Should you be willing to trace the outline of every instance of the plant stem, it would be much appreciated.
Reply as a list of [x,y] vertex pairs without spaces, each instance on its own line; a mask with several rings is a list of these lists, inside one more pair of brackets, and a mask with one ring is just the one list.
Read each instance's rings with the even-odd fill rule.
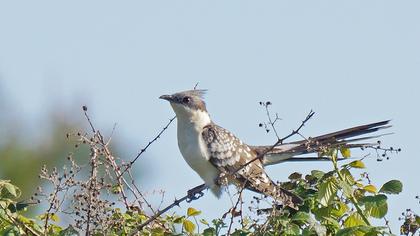
[[[354,196],[352,192],[350,197],[349,195],[349,199],[352,203],[355,206],[356,210],[361,217],[365,223],[365,224],[369,226],[371,225],[368,219],[364,214],[358,203],[356,198]],[[334,168],[338,176],[341,181],[345,181],[345,179],[341,174],[338,167],[337,162],[338,151],[337,149],[337,154],[332,156],[332,160]]]

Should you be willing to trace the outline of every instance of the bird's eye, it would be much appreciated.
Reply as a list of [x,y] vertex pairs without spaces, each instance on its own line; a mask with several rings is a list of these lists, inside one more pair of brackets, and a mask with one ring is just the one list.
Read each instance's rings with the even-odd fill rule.
[[191,99],[190,97],[184,97],[182,101],[184,102],[182,103],[188,103],[192,100]]

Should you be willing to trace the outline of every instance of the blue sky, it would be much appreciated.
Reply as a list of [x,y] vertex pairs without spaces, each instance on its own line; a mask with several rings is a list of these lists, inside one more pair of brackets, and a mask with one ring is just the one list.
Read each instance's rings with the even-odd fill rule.
[[[169,105],[158,99],[159,95],[190,89],[199,81],[199,87],[208,89],[207,104],[213,120],[250,144],[272,144],[275,136],[265,134],[257,125],[266,118],[258,102],[269,100],[274,104],[272,108],[283,120],[279,123],[278,132],[285,135],[299,123],[312,108],[317,114],[303,131],[307,137],[355,125],[386,119],[392,119],[394,135],[383,138],[383,143],[403,148],[403,152],[388,161],[377,163],[374,158],[366,161],[371,178],[377,183],[383,183],[390,179],[401,179],[404,184],[404,191],[400,196],[390,197],[389,218],[397,231],[397,218],[404,209],[416,206],[415,196],[420,193],[418,186],[420,161],[418,152],[420,67],[420,3],[416,1],[118,1],[28,1],[24,3],[15,1],[1,1],[0,6],[0,87],[12,106],[5,111],[29,123],[32,131],[49,127],[44,120],[49,110],[58,105],[73,108],[77,116],[81,104],[87,104],[98,126],[109,132],[117,122],[117,136],[124,139],[133,155],[174,115]],[[148,165],[150,177],[143,184],[146,191],[165,189],[167,200],[183,195],[188,188],[201,183],[199,177],[189,169],[179,153],[176,142],[176,130],[174,124],[137,165]],[[293,163],[270,167],[268,171],[274,179],[283,180],[293,171],[307,172],[312,169],[330,169],[329,163]],[[209,218],[220,216],[231,205],[227,196],[219,200],[207,193],[204,198],[191,205],[203,210]]]

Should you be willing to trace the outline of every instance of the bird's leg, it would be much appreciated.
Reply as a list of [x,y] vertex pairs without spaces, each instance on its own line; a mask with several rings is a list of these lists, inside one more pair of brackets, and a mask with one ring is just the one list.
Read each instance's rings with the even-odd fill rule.
[[187,202],[190,202],[194,200],[198,199],[204,195],[203,190],[207,189],[207,186],[204,184],[197,186],[189,190],[188,189],[187,196]]

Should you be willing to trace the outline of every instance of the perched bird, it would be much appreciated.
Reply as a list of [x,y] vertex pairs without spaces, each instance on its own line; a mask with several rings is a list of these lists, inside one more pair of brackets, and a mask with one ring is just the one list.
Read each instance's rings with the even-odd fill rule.
[[[232,183],[271,197],[282,204],[296,209],[302,201],[298,196],[291,192],[282,188],[273,182],[264,170],[264,166],[291,160],[309,160],[298,156],[307,153],[319,153],[324,146],[332,147],[361,147],[366,144],[354,144],[354,142],[378,136],[363,137],[350,139],[353,137],[371,133],[383,128],[387,128],[389,121],[384,121],[355,127],[300,141],[281,144],[272,149],[271,146],[253,146],[247,145],[229,131],[215,124],[211,119],[206,107],[203,97],[205,90],[190,90],[168,95],[163,95],[159,98],[169,101],[177,116],[177,133],[178,145],[181,153],[188,165],[204,180],[206,184],[216,196],[220,197],[222,185]],[[250,162],[263,153],[263,158]]]

